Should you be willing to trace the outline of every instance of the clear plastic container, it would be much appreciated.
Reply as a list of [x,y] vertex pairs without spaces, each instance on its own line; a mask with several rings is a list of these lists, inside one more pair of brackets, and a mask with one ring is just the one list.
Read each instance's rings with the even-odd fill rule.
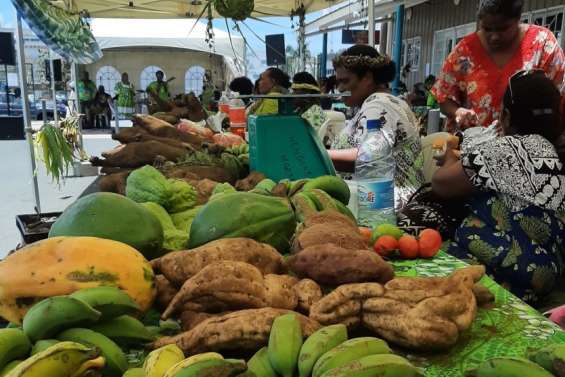
[[227,91],[223,91],[220,99],[218,103],[218,105],[219,111],[227,115],[229,114],[229,107],[230,109],[229,103],[230,101],[227,95]]
[[[229,102],[230,131],[244,138],[245,138],[246,128],[247,124],[245,103],[240,99],[236,98],[232,98]],[[235,97],[239,93],[233,93]]]
[[393,146],[382,130],[382,121],[375,119],[367,120],[367,138],[360,149],[356,164],[355,177],[358,188],[357,192],[358,210],[358,222],[362,225],[371,227],[382,223],[396,223],[394,185],[395,162],[393,152]]

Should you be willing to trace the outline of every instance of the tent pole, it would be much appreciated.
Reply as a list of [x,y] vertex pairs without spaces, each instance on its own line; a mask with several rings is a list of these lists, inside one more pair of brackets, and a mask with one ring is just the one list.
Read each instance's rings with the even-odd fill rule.
[[54,63],[51,50],[49,50],[49,57],[51,76],[51,85],[52,95],[54,103],[54,122],[55,126],[58,126],[58,111],[57,104],[56,91],[55,74],[54,67]]
[[375,0],[368,0],[368,11],[367,15],[368,21],[368,42],[369,46],[374,47],[375,45],[375,12],[374,14],[375,6]]
[[32,124],[31,126],[30,108],[27,84],[27,76],[25,62],[25,50],[21,16],[18,14],[16,15],[17,21],[17,41],[16,39],[18,54],[18,73],[23,105],[23,113],[24,129],[30,152],[30,164],[32,176],[32,186],[35,202],[35,209],[37,213],[41,213],[41,206],[39,192],[38,181],[36,171],[35,151],[34,146]]
[[[75,106],[77,114],[81,114],[82,109],[80,105],[78,89],[78,81],[77,72],[78,64],[71,62],[71,79],[74,84],[74,94]],[[82,130],[83,132],[82,125],[82,117],[79,117],[79,123],[78,121],[79,131],[79,144],[82,149],[83,147],[83,137]]]
[[395,79],[393,83],[393,91],[394,95],[399,95],[401,78],[401,73],[403,68],[401,65],[403,35],[404,13],[404,5],[398,5],[396,12],[395,23],[395,27],[393,55],[393,59],[396,64],[396,70],[397,70]]
[[327,72],[327,55],[328,37],[328,33],[324,33],[323,36],[323,44],[322,48],[321,65],[320,74],[321,78],[326,78]]
[[299,36],[298,40],[299,54],[299,60],[298,71],[305,71],[306,65],[306,52],[305,29],[305,9],[301,8],[298,12],[299,18]]

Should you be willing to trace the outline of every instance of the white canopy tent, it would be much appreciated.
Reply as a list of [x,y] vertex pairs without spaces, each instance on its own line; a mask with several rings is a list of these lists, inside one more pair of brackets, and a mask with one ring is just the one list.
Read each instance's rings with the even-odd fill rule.
[[222,56],[229,70],[228,74],[233,77],[244,74],[245,43],[242,37],[232,32],[231,39],[227,32],[214,28],[214,47],[211,51],[205,40],[206,32],[206,25],[193,19],[122,19],[96,18],[91,21],[91,27],[93,34],[102,50],[114,48],[129,47],[148,47],[155,46],[209,52]]

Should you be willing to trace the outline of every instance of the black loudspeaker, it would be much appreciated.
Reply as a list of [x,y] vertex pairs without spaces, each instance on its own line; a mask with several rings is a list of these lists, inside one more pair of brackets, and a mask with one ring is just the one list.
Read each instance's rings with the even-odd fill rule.
[[[62,63],[61,59],[55,59],[57,60],[53,60],[54,74],[55,78],[55,82],[61,82],[62,80]],[[49,60],[45,60],[45,67],[46,77],[49,82],[51,79],[50,61]]]
[[285,45],[284,34],[277,34],[275,35],[266,35],[265,39],[266,45],[266,49],[267,65],[270,66],[284,65],[286,62]]
[[12,116],[0,116],[0,140],[24,140],[25,138],[23,116],[16,117]]
[[13,33],[4,32],[0,32],[0,65],[16,65],[15,52],[14,44]]

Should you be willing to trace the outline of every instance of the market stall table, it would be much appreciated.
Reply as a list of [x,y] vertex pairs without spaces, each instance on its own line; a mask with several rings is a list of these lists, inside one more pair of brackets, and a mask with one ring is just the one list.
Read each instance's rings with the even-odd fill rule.
[[[456,345],[448,352],[426,356],[422,355],[408,355],[413,362],[425,368],[427,377],[448,377],[463,376],[466,370],[474,368],[482,361],[500,356],[515,356],[524,357],[529,349],[539,349],[554,343],[565,343],[565,332],[534,309],[522,301],[488,277],[484,277],[480,282],[495,295],[495,301],[491,308],[479,308],[476,318],[471,328],[462,334]],[[420,276],[424,277],[441,276],[447,276],[456,269],[465,267],[467,264],[441,251],[434,259],[400,260],[392,262],[397,276]]]

